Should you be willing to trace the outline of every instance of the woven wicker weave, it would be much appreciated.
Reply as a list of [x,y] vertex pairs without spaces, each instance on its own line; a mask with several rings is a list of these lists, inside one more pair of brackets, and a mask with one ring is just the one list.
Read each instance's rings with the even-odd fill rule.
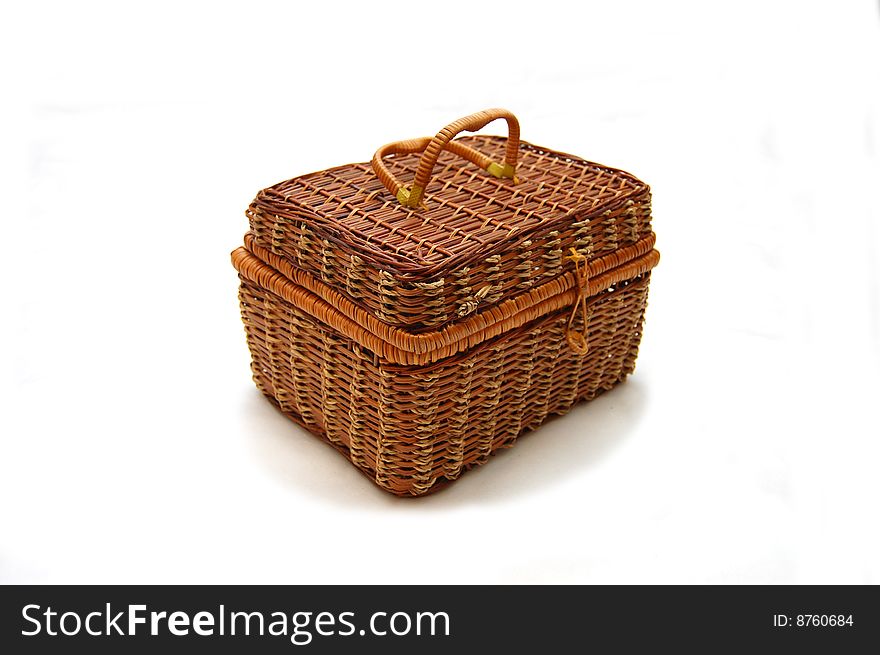
[[[352,164],[288,180],[262,191],[248,210],[251,229],[232,259],[241,277],[240,301],[257,385],[284,413],[333,444],[382,487],[399,495],[422,495],[455,478],[549,417],[614,386],[634,369],[651,270],[658,260],[650,225],[649,187],[629,174],[519,141],[519,122],[505,110],[488,110],[457,121],[433,137],[395,143],[379,149],[371,164]],[[508,120],[509,138],[475,136],[451,140],[460,131],[478,129],[496,117]]]

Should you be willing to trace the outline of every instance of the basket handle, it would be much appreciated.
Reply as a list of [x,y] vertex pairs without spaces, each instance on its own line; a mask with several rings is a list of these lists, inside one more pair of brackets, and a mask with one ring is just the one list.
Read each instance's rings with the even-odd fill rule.
[[[477,112],[452,122],[431,138],[414,139],[387,144],[376,152],[371,162],[374,172],[387,189],[406,207],[414,208],[419,206],[440,153],[444,149],[464,158],[498,178],[514,178],[520,143],[520,131],[518,119],[508,110],[495,108]],[[500,164],[472,148],[451,140],[462,131],[477,131],[500,117],[508,122],[508,137],[504,162]],[[394,177],[383,161],[384,157],[391,154],[414,153],[423,151],[412,185],[409,189]]]

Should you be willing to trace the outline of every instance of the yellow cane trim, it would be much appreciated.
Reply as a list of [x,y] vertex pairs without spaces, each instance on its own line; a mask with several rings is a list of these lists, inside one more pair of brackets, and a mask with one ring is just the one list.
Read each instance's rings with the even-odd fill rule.
[[422,199],[424,190],[420,187],[416,185],[413,185],[410,190],[402,186],[398,190],[396,196],[398,201],[403,205],[410,208],[414,208],[418,207]]
[[510,165],[509,163],[500,164],[493,162],[485,169],[493,176],[500,178],[515,178],[515,166]]

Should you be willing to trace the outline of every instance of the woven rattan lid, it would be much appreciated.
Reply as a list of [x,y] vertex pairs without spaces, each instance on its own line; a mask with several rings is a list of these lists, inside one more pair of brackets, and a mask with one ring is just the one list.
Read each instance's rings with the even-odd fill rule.
[[[394,143],[380,149],[371,163],[354,163],[298,177],[262,190],[248,209],[253,252],[263,252],[326,285],[381,322],[415,334],[432,331],[522,295],[572,270],[580,263],[613,258],[616,252],[644,254],[652,249],[649,187],[628,173],[520,141],[518,121],[505,110],[487,110],[454,122],[434,137]],[[509,137],[472,136],[451,140],[458,132],[478,130],[496,117],[508,120]]]

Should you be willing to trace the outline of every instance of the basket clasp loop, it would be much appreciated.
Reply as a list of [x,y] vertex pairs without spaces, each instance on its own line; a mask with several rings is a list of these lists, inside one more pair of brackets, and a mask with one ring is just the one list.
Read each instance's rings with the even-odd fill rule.
[[[588,327],[588,314],[586,301],[589,288],[589,267],[585,256],[573,247],[569,249],[572,254],[564,258],[574,262],[578,288],[578,294],[573,306],[565,332],[567,342],[573,351],[579,355],[586,355],[589,351],[589,345],[587,333]],[[573,327],[579,311],[582,317],[582,328],[580,332],[574,330]]]

